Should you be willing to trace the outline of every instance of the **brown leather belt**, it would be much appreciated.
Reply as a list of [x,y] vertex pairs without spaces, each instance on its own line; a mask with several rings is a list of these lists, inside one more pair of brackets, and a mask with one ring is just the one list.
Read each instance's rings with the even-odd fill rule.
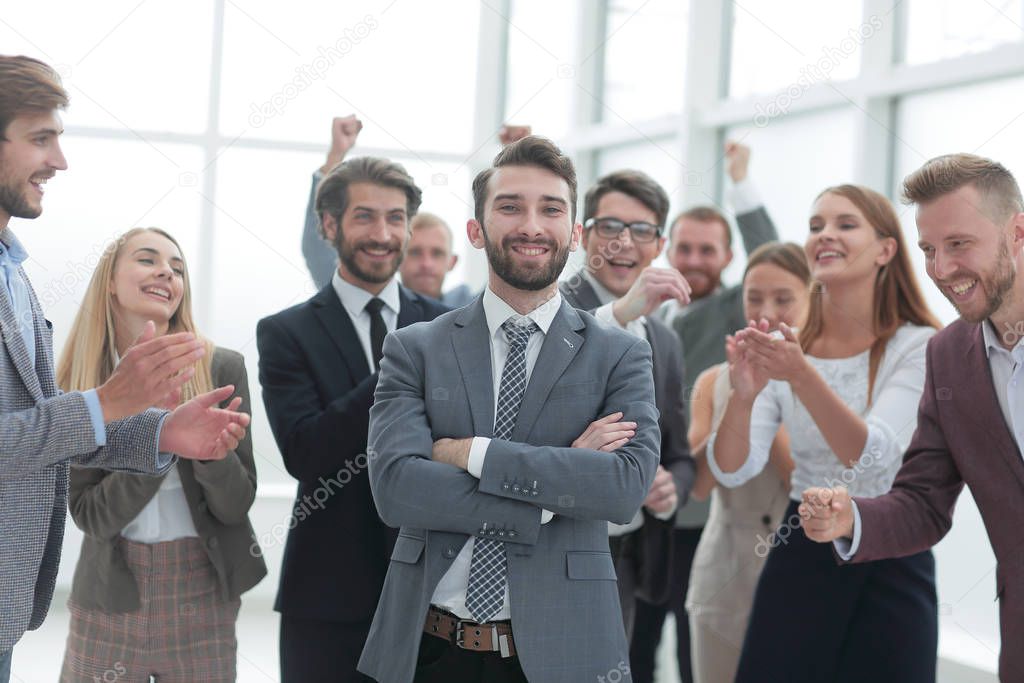
[[432,606],[429,609],[424,628],[425,633],[444,639],[464,649],[479,652],[499,652],[503,658],[515,656],[516,652],[510,621],[497,621],[480,624],[462,619],[451,613]]

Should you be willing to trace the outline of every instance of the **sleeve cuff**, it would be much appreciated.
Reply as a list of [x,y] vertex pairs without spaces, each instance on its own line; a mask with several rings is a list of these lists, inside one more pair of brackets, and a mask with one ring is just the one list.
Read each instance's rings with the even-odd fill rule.
[[542,509],[541,523],[542,525],[546,524],[552,520],[555,514],[545,509]]
[[106,446],[106,431],[101,404],[95,389],[92,389],[82,392],[90,417],[95,434],[97,448]]
[[748,213],[765,206],[755,186],[749,177],[733,185],[727,192],[728,201],[736,215]]
[[746,471],[750,459],[749,454],[747,459],[741,467],[733,472],[727,473],[721,470],[717,463],[714,453],[714,446],[717,435],[715,431],[709,438],[706,448],[706,459],[709,467],[714,477],[719,483],[727,488],[735,488],[747,482],[752,476]]
[[654,517],[660,520],[665,521],[672,519],[675,515],[678,509],[678,504],[670,510],[666,512],[658,513],[651,513]]
[[168,469],[175,462],[176,458],[174,454],[160,451],[160,440],[164,423],[169,413],[165,413],[160,419],[156,432],[155,439],[156,463],[157,471],[161,473]]
[[480,479],[485,458],[491,439],[486,437],[474,437],[471,444],[467,467],[467,471],[476,478]]
[[859,548],[861,537],[861,520],[856,502],[851,499],[851,505],[853,512],[853,536],[852,540],[848,538],[840,538],[833,541],[834,548],[842,560],[847,561],[851,561]]

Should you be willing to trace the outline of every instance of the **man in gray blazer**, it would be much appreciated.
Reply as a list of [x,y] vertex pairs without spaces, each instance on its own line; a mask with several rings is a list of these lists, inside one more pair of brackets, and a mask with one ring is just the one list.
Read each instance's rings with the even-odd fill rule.
[[631,522],[655,480],[660,443],[649,344],[567,305],[557,290],[557,278],[583,229],[575,219],[576,181],[572,163],[547,139],[529,136],[506,147],[473,183],[476,218],[467,224],[471,243],[487,252],[490,268],[488,289],[471,305],[388,335],[370,422],[369,470],[376,506],[386,524],[401,527],[359,670],[385,683],[453,681],[560,683],[629,679],[628,654],[608,540],[608,522]]
[[172,412],[146,409],[177,402],[181,385],[192,376],[187,370],[202,354],[202,345],[189,334],[167,335],[154,339],[152,323],[105,384],[87,392],[61,393],[55,382],[51,330],[21,264],[28,255],[8,226],[11,217],[33,219],[41,214],[42,185],[67,165],[58,141],[63,128],[59,113],[69,101],[57,74],[45,64],[31,58],[0,56],[0,332],[0,620],[0,683],[10,680],[12,649],[27,629],[36,629],[44,619],[51,600],[58,569],[67,507],[69,464],[149,474],[163,473],[175,462],[171,452],[188,458],[219,459],[239,444],[249,417],[235,412],[237,398],[226,411],[215,406],[230,396],[234,387],[226,387],[193,399]]
[[659,319],[651,315],[667,298],[684,304],[689,301],[689,285],[677,270],[650,265],[665,246],[663,232],[669,209],[669,198],[662,187],[642,171],[622,170],[603,176],[587,191],[584,201],[582,244],[587,256],[585,267],[560,284],[560,290],[567,303],[591,312],[600,320],[648,340],[651,345],[656,398],[661,434],[661,460],[655,480],[641,511],[626,525],[609,524],[610,543],[619,583],[619,590],[627,636],[631,636],[637,594],[652,602],[662,602],[668,597],[674,514],[679,504],[685,504],[696,474],[687,439],[688,420],[684,380],[683,354],[677,336]]

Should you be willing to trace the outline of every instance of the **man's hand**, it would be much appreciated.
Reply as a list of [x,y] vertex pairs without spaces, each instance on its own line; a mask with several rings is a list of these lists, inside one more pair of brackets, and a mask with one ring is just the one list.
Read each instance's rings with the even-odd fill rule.
[[104,422],[109,423],[144,411],[152,407],[167,405],[171,399],[194,374],[193,364],[205,354],[205,346],[190,333],[180,333],[155,337],[155,327],[153,321],[148,321],[141,334],[121,359],[110,378],[96,390],[102,410]]
[[666,514],[674,510],[678,503],[677,491],[674,479],[669,471],[659,464],[653,483],[643,504],[649,511],[655,514]]
[[472,438],[455,439],[443,438],[434,442],[432,452],[432,460],[436,462],[441,462],[452,465],[464,470],[468,470],[468,464],[470,451],[472,442]]
[[664,268],[649,266],[642,271],[627,293],[612,305],[612,312],[619,324],[625,326],[631,321],[650,314],[666,300],[674,299],[684,306],[690,302],[691,287],[682,275],[674,268]]
[[362,122],[353,114],[345,117],[333,117],[331,128],[331,144],[325,164],[320,169],[322,173],[327,173],[332,168],[343,160],[349,150],[355,145],[357,137],[363,126]]
[[531,134],[532,130],[532,126],[516,126],[504,124],[499,132],[499,141],[503,147],[513,143]]
[[725,147],[725,152],[727,163],[727,170],[730,177],[734,183],[739,183],[747,177],[749,161],[751,152],[750,147],[734,141],[727,141]]
[[636,422],[620,421],[623,416],[623,412],[616,412],[592,422],[583,433],[572,444],[572,448],[584,448],[606,452],[612,452],[627,443],[635,434]]
[[808,538],[819,543],[830,542],[840,538],[852,538],[854,519],[850,497],[846,488],[838,487],[835,488],[810,488],[804,491],[798,513],[802,519],[801,524]]
[[242,401],[241,397],[235,397],[226,409],[216,408],[218,404],[233,394],[234,386],[228,385],[196,397],[175,409],[164,421],[160,436],[159,451],[173,453],[183,458],[199,460],[218,460],[237,447],[238,443],[245,435],[245,429],[251,420],[249,414],[237,412]]

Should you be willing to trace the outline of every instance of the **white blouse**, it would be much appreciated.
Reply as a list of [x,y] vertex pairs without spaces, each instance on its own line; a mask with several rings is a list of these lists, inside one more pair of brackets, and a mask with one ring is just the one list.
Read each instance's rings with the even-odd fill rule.
[[827,359],[808,356],[808,360],[829,386],[853,411],[866,419],[868,434],[860,459],[851,467],[845,467],[836,456],[806,409],[794,395],[788,382],[771,381],[754,401],[751,417],[750,451],[743,465],[736,472],[724,473],[713,456],[717,432],[712,434],[707,445],[707,462],[717,481],[727,488],[738,487],[759,474],[768,462],[770,446],[780,425],[785,424],[790,437],[795,469],[791,478],[790,499],[799,501],[804,490],[810,487],[845,486],[853,496],[874,497],[885,493],[890,489],[915,429],[918,405],[924,386],[927,342],[937,330],[905,323],[889,341],[877,372],[870,409],[867,402],[870,350],[849,358]]

